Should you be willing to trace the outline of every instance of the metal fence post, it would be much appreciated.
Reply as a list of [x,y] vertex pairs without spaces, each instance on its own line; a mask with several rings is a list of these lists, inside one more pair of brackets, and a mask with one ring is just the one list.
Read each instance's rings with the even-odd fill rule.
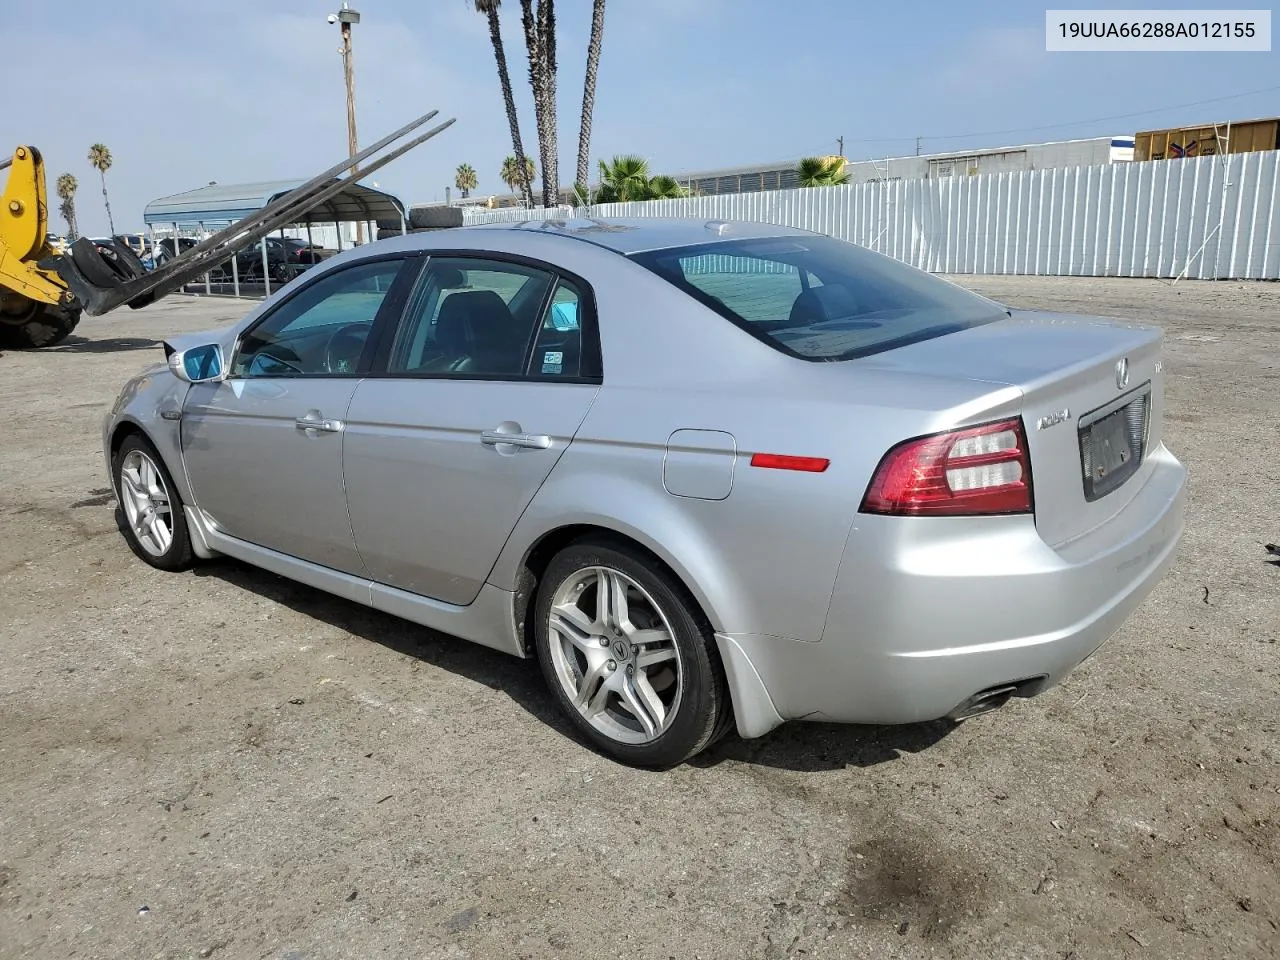
[[265,236],[260,242],[262,258],[263,278],[265,297],[270,297],[270,285],[269,270],[267,246]]

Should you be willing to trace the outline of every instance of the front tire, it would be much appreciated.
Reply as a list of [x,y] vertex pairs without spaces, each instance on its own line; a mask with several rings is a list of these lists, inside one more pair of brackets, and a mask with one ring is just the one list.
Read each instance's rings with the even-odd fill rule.
[[124,440],[113,462],[113,480],[119,505],[117,511],[126,540],[135,554],[151,566],[168,571],[177,571],[189,568],[194,557],[181,497],[162,459],[151,444],[135,433]]
[[[36,349],[55,345],[68,337],[80,321],[81,313],[79,307],[62,304],[47,304],[25,301],[31,305],[22,314],[0,313],[0,347],[12,349]],[[14,298],[21,296],[14,293]]]
[[705,749],[727,731],[732,715],[726,683],[710,626],[682,585],[665,568],[631,547],[599,541],[584,541],[570,545],[554,557],[543,576],[535,607],[535,645],[544,677],[558,703],[580,734],[604,753],[628,765],[660,769],[673,767]]

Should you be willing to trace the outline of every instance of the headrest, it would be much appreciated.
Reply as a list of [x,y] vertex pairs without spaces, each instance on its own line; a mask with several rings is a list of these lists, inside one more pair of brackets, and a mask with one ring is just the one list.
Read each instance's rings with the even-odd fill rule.
[[436,343],[445,349],[466,348],[505,338],[513,318],[506,304],[496,292],[487,290],[466,290],[452,293],[444,298],[437,321]]
[[792,325],[809,324],[850,317],[856,314],[858,305],[846,286],[838,284],[831,284],[811,288],[801,293],[796,299],[791,310],[789,321]]

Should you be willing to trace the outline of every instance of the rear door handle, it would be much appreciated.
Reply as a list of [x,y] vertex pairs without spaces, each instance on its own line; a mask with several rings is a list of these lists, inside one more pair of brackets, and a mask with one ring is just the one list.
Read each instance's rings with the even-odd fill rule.
[[481,443],[492,446],[505,445],[535,449],[548,449],[552,443],[549,435],[534,435],[519,433],[509,433],[491,430],[482,432],[481,437]]
[[315,430],[323,432],[340,432],[344,425],[342,421],[309,415],[297,418],[295,423],[298,430]]

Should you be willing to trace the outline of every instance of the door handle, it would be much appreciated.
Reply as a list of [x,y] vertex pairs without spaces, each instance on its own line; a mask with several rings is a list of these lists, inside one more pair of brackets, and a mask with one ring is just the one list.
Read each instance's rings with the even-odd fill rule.
[[343,421],[308,415],[297,418],[295,423],[298,430],[314,430],[324,432],[340,432],[344,426]]
[[534,435],[519,433],[510,433],[493,430],[481,432],[481,442],[487,445],[495,446],[502,445],[535,449],[545,449],[551,446],[551,438],[547,435]]

